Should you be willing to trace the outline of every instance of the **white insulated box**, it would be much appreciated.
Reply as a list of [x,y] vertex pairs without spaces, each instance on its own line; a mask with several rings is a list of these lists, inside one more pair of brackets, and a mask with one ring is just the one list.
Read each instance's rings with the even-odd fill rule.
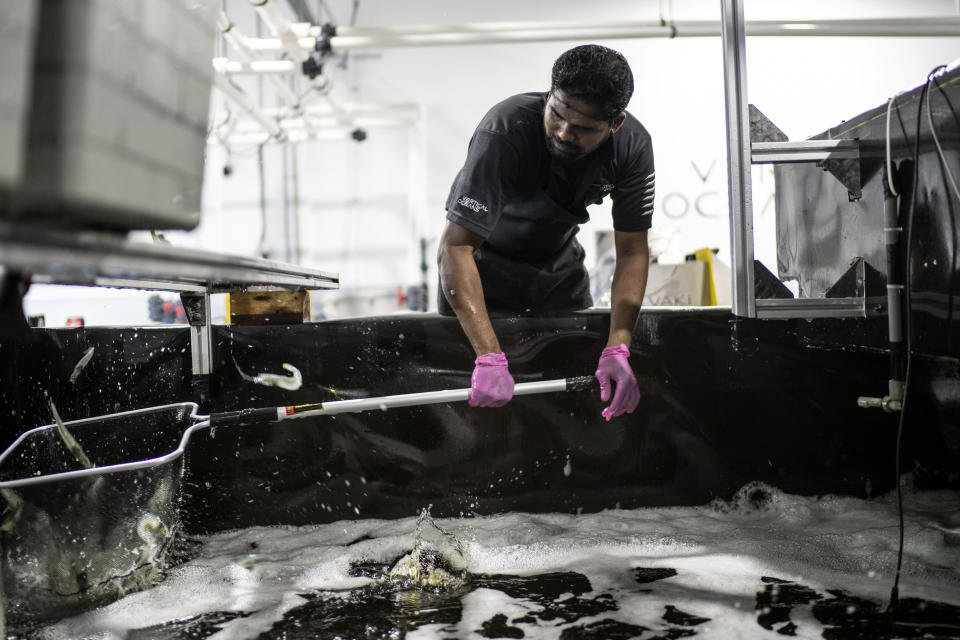
[[203,170],[218,0],[40,0],[26,166],[20,215],[63,222],[65,226],[121,229],[190,229],[199,223]]
[[12,195],[19,187],[22,180],[27,122],[29,104],[37,10],[39,5],[36,0],[18,0],[14,2],[0,2],[0,213],[8,209]]

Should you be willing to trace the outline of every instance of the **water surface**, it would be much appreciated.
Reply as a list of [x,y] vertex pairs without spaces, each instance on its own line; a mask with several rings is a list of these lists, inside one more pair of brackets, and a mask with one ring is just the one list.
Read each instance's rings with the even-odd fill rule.
[[465,584],[448,590],[418,589],[387,578],[391,565],[413,548],[417,516],[391,521],[368,519],[305,527],[258,527],[201,537],[195,557],[170,571],[161,585],[40,630],[36,637],[47,639],[198,639],[233,640],[287,638],[583,638],[587,639],[762,638],[960,638],[960,493],[909,491],[906,497],[906,542],[900,608],[887,611],[897,554],[896,498],[798,497],[759,484],[746,487],[732,500],[698,507],[615,510],[583,515],[514,513],[436,520],[436,524],[459,539],[469,563]]

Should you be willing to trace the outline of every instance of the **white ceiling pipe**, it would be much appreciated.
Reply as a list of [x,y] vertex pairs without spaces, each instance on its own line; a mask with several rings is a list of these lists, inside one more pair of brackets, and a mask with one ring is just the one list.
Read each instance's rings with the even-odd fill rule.
[[283,131],[275,121],[264,114],[256,103],[240,89],[234,85],[225,77],[215,73],[213,77],[213,82],[215,86],[240,107],[254,118],[270,135],[282,139]]
[[[598,29],[605,30],[620,29],[656,33],[665,28],[669,32],[673,26],[678,30],[678,35],[712,35],[720,30],[720,21],[708,20],[686,20],[662,22],[658,20],[638,21],[617,20],[592,22],[572,21],[532,22],[501,22],[475,23],[464,25],[398,25],[359,27],[342,26],[337,28],[337,37],[393,35],[397,36],[447,34],[496,34],[508,32],[591,30]],[[844,32],[849,35],[876,35],[912,33],[918,35],[956,35],[960,20],[958,16],[941,17],[786,20],[758,20],[746,22],[748,35],[778,35],[785,31],[823,30],[835,33]],[[315,38],[321,34],[321,26],[312,26],[304,36]]]
[[[377,115],[390,114],[398,112],[406,112],[414,114],[406,117],[416,117],[420,112],[420,106],[414,103],[343,103],[343,113],[349,116],[377,114]],[[336,116],[341,115],[324,105],[316,105],[304,109],[303,113],[310,116]],[[268,117],[274,118],[289,117],[290,111],[282,108],[263,108],[259,111]],[[223,112],[219,112],[213,115],[213,121],[219,121],[226,118],[227,114]]]
[[341,119],[335,118],[323,119],[306,124],[301,120],[290,119],[281,121],[281,126],[286,131],[297,129],[314,127],[321,128],[347,127],[351,128],[374,128],[407,127],[416,123],[416,117],[385,117],[359,116],[350,118],[345,122]]
[[[655,21],[624,21],[597,23],[482,23],[450,27],[446,26],[338,27],[336,35],[330,40],[334,52],[377,48],[510,43],[549,41],[663,37],[708,37],[720,35],[720,21],[676,21],[666,24]],[[892,18],[861,20],[751,21],[746,22],[746,34],[752,36],[888,36],[911,37],[947,37],[960,35],[960,17],[948,16],[933,18]],[[260,51],[284,51],[284,45],[276,37],[248,40],[250,48]],[[319,27],[311,27],[311,37],[300,38],[301,47],[313,47]]]
[[369,113],[389,111],[413,111],[417,113],[421,112],[421,105],[414,103],[365,103],[345,102],[340,105],[347,113]]
[[[309,141],[348,140],[356,127],[346,127],[338,124],[330,127],[316,127],[292,128],[284,131],[283,139],[270,135],[261,129],[244,127],[233,132],[228,136],[217,136],[211,135],[207,140],[208,145],[230,146],[245,144],[278,143],[295,143]],[[391,121],[374,122],[364,125],[368,128],[411,127],[416,125],[412,120],[395,120]]]
[[[227,42],[237,51],[251,59],[250,65],[254,68],[270,68],[275,61],[260,60],[261,53],[250,48],[247,43],[247,38],[241,34],[225,12],[221,11],[218,17],[218,26]],[[296,108],[299,103],[299,98],[287,84],[280,78],[270,75],[269,80],[283,102],[292,108]],[[217,70],[217,61],[222,59],[214,59],[214,66]],[[227,71],[218,71],[225,74]]]
[[[272,75],[296,73],[300,73],[299,65],[289,60],[255,60],[244,62],[222,58],[213,58],[214,71],[228,76],[239,75]],[[290,89],[284,86],[288,92]]]
[[308,44],[301,46],[299,37],[292,28],[292,24],[283,13],[276,0],[250,0],[251,4],[271,31],[280,41],[282,50],[286,52],[294,61],[302,63],[308,58],[315,42],[308,39]]
[[[417,121],[415,117],[358,117],[345,122],[332,118],[316,120],[306,124],[302,119],[290,119],[277,122],[278,126],[289,139],[289,134],[295,131],[332,130],[343,130],[351,132],[357,128],[373,129],[378,128],[403,128],[415,125]],[[237,123],[230,135],[246,135],[264,133],[260,121],[245,120]]]
[[282,142],[286,144],[310,141],[331,141],[348,139],[351,132],[344,130],[315,130],[310,132],[304,131],[291,133],[289,137],[281,141],[263,132],[258,132],[239,134],[235,133],[228,137],[223,138],[212,136],[207,138],[207,144],[211,146],[221,146],[228,147],[277,143]]

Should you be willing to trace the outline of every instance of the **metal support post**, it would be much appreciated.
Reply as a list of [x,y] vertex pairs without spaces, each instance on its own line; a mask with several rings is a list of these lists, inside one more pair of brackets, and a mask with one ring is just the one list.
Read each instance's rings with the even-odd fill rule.
[[212,327],[210,307],[210,292],[198,293],[181,293],[181,300],[190,328],[192,369],[194,386],[202,402],[207,400],[209,392],[210,378],[213,368],[212,345]]
[[742,0],[721,0],[722,12],[721,30],[724,61],[725,106],[727,126],[727,152],[731,251],[732,257],[732,311],[734,315],[745,317],[756,317],[754,282],[754,246],[752,202],[750,124],[747,100],[745,30]]

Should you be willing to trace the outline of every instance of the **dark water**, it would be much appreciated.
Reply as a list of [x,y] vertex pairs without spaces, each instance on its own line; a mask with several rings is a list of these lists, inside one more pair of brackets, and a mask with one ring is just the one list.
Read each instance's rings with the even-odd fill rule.
[[[307,527],[255,527],[205,536],[189,561],[172,569],[159,587],[131,595],[100,609],[11,637],[50,640],[170,640],[215,638],[219,640],[347,638],[408,640],[457,638],[710,639],[781,637],[882,640],[960,637],[960,546],[955,544],[947,515],[960,513],[960,497],[948,493],[912,498],[906,519],[908,534],[899,606],[887,607],[897,549],[896,513],[892,499],[810,498],[767,491],[767,500],[689,508],[616,510],[584,515],[514,513],[434,522],[426,516],[396,520],[357,520]],[[391,568],[422,543],[454,562],[446,567],[457,575],[443,590],[411,586],[410,576],[391,575]]]
[[[399,589],[385,577],[390,564],[355,563],[351,575],[380,578],[370,586],[348,591],[319,591],[300,593],[304,603],[287,611],[271,629],[254,637],[263,640],[286,640],[326,638],[401,639],[430,624],[428,637],[443,639],[464,637],[462,598],[478,588],[498,591],[524,604],[529,612],[521,617],[494,611],[476,628],[465,633],[484,638],[539,638],[556,637],[566,640],[669,640],[717,635],[710,630],[711,618],[700,614],[694,606],[665,605],[658,617],[632,622],[622,621],[621,601],[612,593],[595,593],[587,577],[577,572],[553,572],[527,576],[476,574],[460,590],[438,593],[427,590]],[[811,636],[810,617],[822,626],[821,636],[827,640],[960,638],[960,607],[945,603],[911,598],[903,599],[895,611],[887,611],[885,604],[859,598],[839,590],[817,591],[811,587],[767,575],[758,582],[755,598],[755,629],[757,638],[772,632],[782,636]],[[201,640],[221,632],[223,624],[250,614],[241,612],[220,611],[133,630],[125,637],[129,640]],[[678,575],[678,570],[660,567],[628,569],[636,584],[635,594],[656,594],[661,582]],[[741,633],[750,638],[751,628],[742,628]]]

